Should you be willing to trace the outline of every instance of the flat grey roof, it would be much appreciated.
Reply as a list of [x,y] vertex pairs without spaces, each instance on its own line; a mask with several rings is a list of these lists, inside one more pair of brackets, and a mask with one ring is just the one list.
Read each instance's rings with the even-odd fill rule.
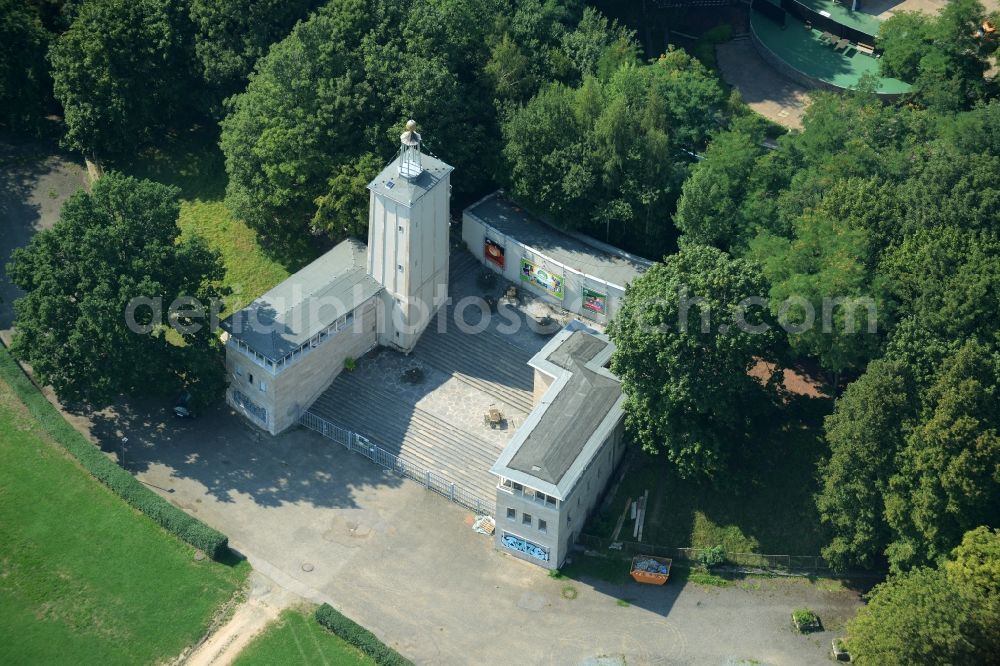
[[243,342],[272,361],[277,361],[378,293],[382,287],[367,273],[365,244],[352,240],[346,240],[255,300],[249,305],[224,320],[220,326],[234,338]]
[[615,346],[606,337],[575,321],[554,337],[530,362],[533,367],[554,377],[553,383],[516,433],[490,471],[563,500],[570,494],[578,479],[623,416],[623,397],[619,381],[605,366]]
[[498,231],[573,269],[621,287],[626,285],[652,265],[651,261],[629,254],[580,235],[566,233],[546,223],[515,202],[506,198],[500,193],[496,193],[465,209],[467,212]]
[[411,206],[425,194],[438,182],[452,171],[453,167],[430,155],[425,153],[420,156],[423,169],[420,175],[411,180],[398,176],[399,155],[385,167],[379,175],[368,185],[368,189],[385,196],[399,204],[407,206]]

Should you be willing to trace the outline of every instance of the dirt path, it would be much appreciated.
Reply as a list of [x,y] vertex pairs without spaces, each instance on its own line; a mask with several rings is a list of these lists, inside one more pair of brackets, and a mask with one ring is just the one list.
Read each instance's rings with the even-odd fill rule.
[[250,580],[251,587],[248,599],[238,607],[228,622],[216,630],[191,652],[178,661],[178,666],[229,666],[250,641],[271,622],[277,619],[283,609],[301,603],[301,598],[281,587],[258,571],[253,571]]

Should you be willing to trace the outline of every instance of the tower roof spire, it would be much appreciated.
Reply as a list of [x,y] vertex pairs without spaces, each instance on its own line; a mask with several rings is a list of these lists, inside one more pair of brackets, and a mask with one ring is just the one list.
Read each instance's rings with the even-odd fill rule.
[[421,162],[421,135],[416,131],[417,125],[416,120],[410,119],[405,126],[405,130],[400,136],[401,145],[398,166],[398,175],[409,180],[418,177],[423,170]]

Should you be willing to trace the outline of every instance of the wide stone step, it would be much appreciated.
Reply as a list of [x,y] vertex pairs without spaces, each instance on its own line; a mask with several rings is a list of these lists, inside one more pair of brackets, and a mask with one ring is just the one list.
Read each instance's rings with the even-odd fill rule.
[[531,356],[528,352],[497,339],[495,335],[485,331],[475,336],[455,330],[439,333],[436,328],[425,332],[413,353],[443,372],[456,375],[460,379],[491,395],[495,395],[510,406],[526,413],[532,410],[533,369],[526,364]]
[[341,385],[337,391],[327,391],[314,404],[311,411],[332,422],[369,438],[374,444],[413,463],[424,467],[468,488],[488,501],[494,494],[495,478],[487,471],[500,453],[497,447],[457,428],[422,410],[415,409],[408,415],[387,413],[374,405],[390,404],[394,397],[358,383]]
[[[336,411],[340,417],[366,416],[373,436],[375,430],[384,431],[396,441],[400,441],[410,433],[431,432],[448,442],[460,443],[463,451],[477,452],[492,464],[501,451],[501,447],[480,438],[420,408],[413,408],[407,413],[389,412],[374,405],[393,404],[394,396],[359,381],[346,382],[339,386],[336,394],[329,391],[323,395],[331,402],[321,403],[331,412]],[[337,396],[343,396],[344,400],[336,401]]]

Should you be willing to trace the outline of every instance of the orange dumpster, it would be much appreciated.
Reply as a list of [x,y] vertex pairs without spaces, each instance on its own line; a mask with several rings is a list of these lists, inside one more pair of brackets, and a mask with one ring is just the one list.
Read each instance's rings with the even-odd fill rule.
[[662,585],[666,583],[669,578],[672,560],[668,558],[657,557],[653,556],[640,555],[633,558],[631,568],[631,575],[636,582],[647,584]]

